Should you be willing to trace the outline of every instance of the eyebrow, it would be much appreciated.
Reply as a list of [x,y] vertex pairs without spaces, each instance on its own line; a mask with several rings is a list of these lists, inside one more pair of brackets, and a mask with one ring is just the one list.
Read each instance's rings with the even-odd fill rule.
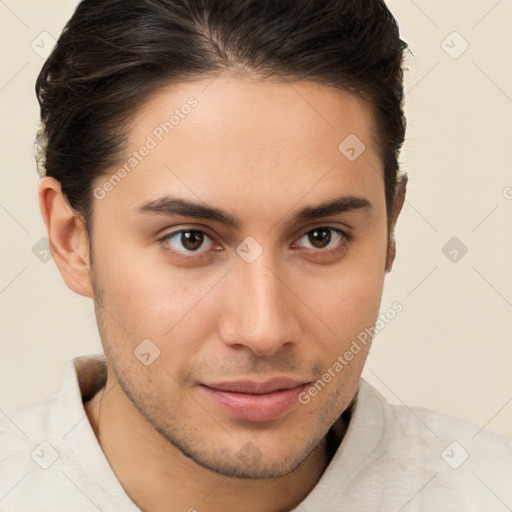
[[[239,229],[242,223],[239,219],[228,212],[221,209],[185,199],[170,196],[166,196],[157,199],[149,200],[145,202],[135,209],[135,212],[145,214],[156,214],[164,216],[181,216],[213,221],[218,222],[235,229]],[[298,224],[305,221],[327,216],[358,210],[372,210],[373,206],[369,200],[363,197],[351,195],[344,195],[327,200],[317,205],[305,207],[295,214],[291,220],[291,224]]]

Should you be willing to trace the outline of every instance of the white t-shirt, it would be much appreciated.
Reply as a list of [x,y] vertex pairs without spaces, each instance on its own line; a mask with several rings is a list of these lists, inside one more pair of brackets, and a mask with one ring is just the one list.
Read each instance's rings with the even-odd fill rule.
[[[503,512],[512,510],[512,443],[504,438],[462,421],[425,409],[388,404],[374,388],[361,378],[357,400],[345,438],[316,486],[300,505],[292,510],[298,512],[397,512],[401,511],[464,512]],[[103,452],[85,413],[83,401],[91,397],[103,384],[99,363],[105,363],[102,355],[87,354],[73,359],[66,368],[60,392],[0,415],[0,512],[31,512],[36,511],[67,512],[135,512],[140,510],[130,499],[118,480]]]

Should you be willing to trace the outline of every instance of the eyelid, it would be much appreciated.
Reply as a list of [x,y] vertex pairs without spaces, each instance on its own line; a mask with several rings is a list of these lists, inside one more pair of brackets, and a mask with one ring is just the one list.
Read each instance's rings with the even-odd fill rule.
[[305,227],[300,228],[300,230],[293,235],[295,240],[299,239],[308,233],[317,229],[323,228],[332,230],[341,234],[349,240],[352,236],[352,228],[344,223],[342,226],[333,224],[328,221],[318,222],[308,225]]
[[312,231],[316,229],[324,228],[333,230],[342,234],[348,238],[350,235],[350,230],[348,226],[344,227],[335,226],[324,222],[325,223],[320,223],[308,226],[307,228],[303,228],[300,232],[299,238]]
[[[332,225],[319,223],[318,225],[310,226],[301,230],[292,245],[296,244],[301,238],[316,229],[323,228],[327,230],[331,230],[339,234],[344,239],[334,247],[329,249],[318,248],[320,249],[302,248],[306,250],[320,253],[323,252],[327,253],[335,251],[351,240],[351,235],[345,230]],[[186,226],[186,225],[168,232],[158,237],[157,241],[160,243],[164,242],[171,237],[183,232],[196,231],[201,233],[209,238],[213,244],[218,244],[213,236],[208,232],[210,230],[205,226]],[[173,249],[167,249],[176,254],[189,255],[183,257],[194,257],[194,255],[200,256],[208,254],[212,250],[198,251],[181,251]]]
[[315,227],[309,228],[305,231],[297,238],[297,242],[294,242],[294,244],[298,242],[301,238],[305,236],[312,231],[323,228],[323,229],[332,231],[338,234],[342,239],[333,247],[327,249],[323,248],[315,249],[308,248],[304,248],[304,249],[315,252],[323,253],[329,253],[341,248],[348,243],[351,239],[351,235],[342,229],[337,227],[323,224],[325,225],[319,225]]
[[215,237],[210,233],[210,229],[208,227],[201,225],[180,225],[180,227],[173,229],[169,231],[163,231],[163,234],[157,235],[156,239],[159,241],[164,240],[178,233],[193,231],[201,232],[206,235],[213,240]]
[[198,232],[203,234],[207,236],[212,239],[214,238],[204,229],[202,228],[181,228],[176,230],[175,230],[163,235],[163,238],[168,238],[177,234],[187,232]]

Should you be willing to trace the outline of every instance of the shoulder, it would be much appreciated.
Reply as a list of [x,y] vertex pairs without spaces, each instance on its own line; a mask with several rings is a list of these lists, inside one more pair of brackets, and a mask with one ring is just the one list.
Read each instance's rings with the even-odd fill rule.
[[56,436],[59,434],[55,432],[55,425],[59,423],[56,417],[56,405],[58,401],[58,395],[54,394],[1,413],[0,416],[0,458],[3,467],[6,460],[13,455],[18,455],[32,446],[33,440],[41,436]]
[[426,461],[431,458],[437,463],[440,458],[450,469],[455,470],[463,466],[467,462],[487,471],[493,470],[507,472],[512,478],[512,441],[498,434],[464,420],[442,413],[419,406],[395,405],[385,403],[385,428],[387,432],[387,437],[390,441],[403,443],[408,445],[414,454]]
[[83,405],[73,362],[71,362],[65,371],[62,389],[58,392],[6,411],[0,411],[0,505],[1,511],[36,510],[45,511],[66,509],[79,511],[98,510],[89,497],[94,495],[86,475],[83,461],[77,450],[77,445],[90,452],[95,448],[93,436]]
[[46,510],[44,502],[50,497],[52,490],[61,487],[58,483],[64,476],[59,470],[55,462],[63,457],[62,433],[55,427],[58,423],[55,418],[58,395],[52,395],[23,406],[4,412],[0,417],[0,495],[2,499],[2,510],[20,510],[23,506],[27,510],[34,506],[40,510]]
[[419,494],[415,500],[419,503],[436,504],[438,510],[453,510],[456,503],[459,510],[501,510],[505,504],[512,507],[512,442],[504,437],[460,419],[422,407],[389,404],[375,389],[363,380],[360,387],[360,405],[366,415],[376,414],[380,416],[378,439],[372,454],[374,463],[369,471],[375,480],[390,485],[395,491],[403,486],[410,487],[411,498],[415,489]]

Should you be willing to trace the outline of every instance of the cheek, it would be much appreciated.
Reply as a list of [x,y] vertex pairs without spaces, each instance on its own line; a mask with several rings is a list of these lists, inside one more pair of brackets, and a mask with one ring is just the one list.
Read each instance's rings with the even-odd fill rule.
[[301,277],[302,285],[302,291],[301,296],[317,317],[335,333],[340,340],[346,340],[348,336],[354,336],[374,323],[377,317],[380,305],[385,275],[384,269],[385,257],[385,244],[378,242],[369,247],[364,247],[356,251],[340,264],[322,272],[308,274]]
[[179,392],[179,388],[187,384],[183,377],[191,363],[197,360],[206,339],[211,335],[215,320],[214,307],[208,300],[208,289],[199,285],[191,286],[173,279],[164,279],[161,274],[155,278],[156,269],[151,272],[123,273],[119,266],[115,275],[110,275],[105,284],[104,307],[97,308],[98,327],[106,355],[115,367],[116,375],[124,382],[124,386],[139,403],[147,404],[146,409],[153,407],[156,415],[163,401],[171,401],[175,410],[182,406],[183,397]]
[[[205,339],[211,330],[216,313],[214,309],[219,302],[219,296],[212,293],[224,270],[196,271],[189,269],[177,268],[165,262],[164,257],[155,251],[156,257],[149,261],[146,252],[153,249],[142,250],[116,243],[115,247],[111,245],[109,249],[111,254],[123,254],[125,257],[111,258],[104,251],[98,259],[95,267],[96,279],[103,291],[102,303],[103,307],[98,309],[109,326],[109,330],[115,330],[116,334],[110,337],[116,344],[133,349],[144,339],[150,339],[161,351],[162,360],[166,359],[167,353],[177,359],[177,354],[186,351],[187,358],[198,349],[201,341]],[[212,303],[212,297],[217,298]]]

